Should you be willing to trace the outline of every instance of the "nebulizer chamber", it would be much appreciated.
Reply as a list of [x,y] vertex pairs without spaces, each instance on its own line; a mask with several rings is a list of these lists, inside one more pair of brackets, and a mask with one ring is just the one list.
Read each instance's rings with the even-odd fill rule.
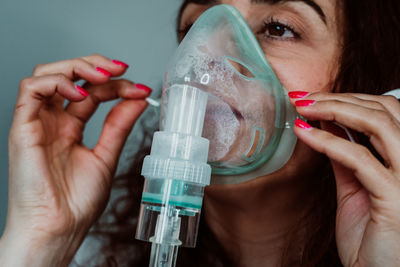
[[164,104],[165,112],[162,130],[155,133],[150,155],[145,158],[142,170],[142,174],[145,178],[137,235],[138,239],[153,242],[150,266],[175,266],[177,251],[179,246],[195,247],[197,231],[205,186],[210,184],[211,167],[207,163],[209,141],[201,136],[207,103],[207,94],[192,86],[176,84],[167,89],[164,95]]
[[170,63],[163,88],[160,131],[154,134],[150,155],[146,157],[143,164],[142,173],[145,179],[136,239],[152,242],[150,266],[174,266],[179,246],[195,247],[204,191],[204,187],[210,184],[211,166],[213,174],[212,183],[236,183],[246,181],[275,171],[285,164],[293,151],[297,139],[290,128],[296,114],[285,96],[285,91],[266,59],[263,52],[253,34],[238,10],[228,5],[220,5],[210,9],[200,16],[178,48]]

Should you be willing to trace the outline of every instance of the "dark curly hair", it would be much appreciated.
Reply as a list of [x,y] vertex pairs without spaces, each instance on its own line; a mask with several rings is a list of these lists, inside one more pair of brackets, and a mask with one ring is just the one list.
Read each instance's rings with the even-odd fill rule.
[[[339,4],[342,20],[342,28],[343,44],[339,71],[333,88],[334,92],[357,92],[371,94],[381,94],[389,90],[400,87],[400,1],[396,0],[340,0]],[[144,127],[145,133],[142,142],[142,149],[137,153],[129,170],[124,174],[115,178],[113,190],[118,191],[118,197],[113,203],[111,208],[94,227],[89,236],[100,240],[103,245],[100,252],[102,256],[96,266],[148,266],[150,248],[149,244],[134,239],[144,179],[140,174],[143,157],[149,152],[148,144],[155,127]],[[314,179],[314,201],[298,227],[306,227],[307,231],[304,249],[301,258],[294,262],[290,260],[291,246],[287,247],[284,253],[282,266],[341,266],[337,251],[335,239],[336,193],[334,176],[328,160],[326,158],[326,164],[319,169],[318,179]],[[201,220],[198,238],[197,247],[193,249],[180,248],[177,266],[235,266],[233,255],[228,255],[209,228],[205,220]],[[189,3],[204,4],[210,4],[211,0],[185,0],[182,5],[178,17],[178,33],[180,19],[185,8]],[[359,135],[360,142],[372,149],[366,137]],[[296,244],[296,229],[292,230],[291,244]],[[281,0],[271,0],[272,4]]]

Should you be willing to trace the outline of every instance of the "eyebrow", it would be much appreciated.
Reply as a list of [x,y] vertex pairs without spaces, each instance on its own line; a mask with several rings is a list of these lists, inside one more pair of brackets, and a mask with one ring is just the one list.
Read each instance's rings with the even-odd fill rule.
[[312,0],[251,0],[251,3],[256,4],[273,4],[289,2],[301,2],[306,4],[312,8],[319,16],[324,23],[326,24],[326,16],[321,7],[316,3]]
[[[306,4],[312,8],[319,16],[324,23],[326,24],[326,16],[322,9],[315,1],[311,0],[251,0],[252,5],[253,4],[274,4],[290,2],[301,2]],[[186,1],[189,2],[201,4],[218,4],[222,1],[218,0],[190,0]]]

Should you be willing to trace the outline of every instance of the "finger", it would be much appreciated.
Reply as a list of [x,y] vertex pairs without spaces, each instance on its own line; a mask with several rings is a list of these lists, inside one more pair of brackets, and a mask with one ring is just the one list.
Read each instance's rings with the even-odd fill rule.
[[[391,101],[385,96],[381,96],[361,94],[349,93],[340,93],[342,94],[323,92],[316,92],[318,93],[309,94],[302,100],[315,99],[312,101],[333,100],[343,101],[342,102],[355,104],[361,106],[372,109],[384,111],[394,115],[393,109],[387,109],[387,105],[382,104],[382,99],[387,99],[384,101]],[[382,158],[387,161],[389,160],[385,152],[384,148],[380,142],[374,142],[372,139],[372,142],[377,152],[381,154]]]
[[[345,167],[336,161],[331,159],[331,164],[333,168],[334,174],[336,178],[337,196],[339,201],[354,193],[356,191],[363,187],[358,180],[354,178],[353,171]],[[347,140],[347,136],[345,132],[338,126],[330,122],[326,122],[322,121],[320,124],[321,129],[338,137]]]
[[83,57],[82,59],[86,60],[86,61],[95,66],[99,66],[109,71],[112,75],[113,76],[119,76],[123,74],[129,67],[129,65],[119,60],[114,59],[110,59],[102,55],[97,54],[93,54],[93,55]]
[[136,121],[143,112],[147,106],[147,102],[144,100],[123,100],[111,110],[106,119],[98,142],[93,151],[98,157],[102,159],[112,172],[114,172],[122,149],[130,132],[131,132],[133,126]]
[[27,78],[21,81],[20,86],[19,94],[16,105],[14,117],[14,121],[17,123],[27,123],[37,118],[40,109],[46,100],[58,94],[62,97],[67,99],[70,101],[81,101],[86,97],[84,91],[74,85],[74,83],[62,74],[55,74],[53,75]]
[[[372,109],[381,110],[385,110],[385,107],[380,103],[371,99],[372,100],[364,100],[353,95],[349,93],[343,93],[339,94],[335,93],[320,92],[316,93],[310,94],[300,100],[309,100],[320,101],[335,100],[347,103],[350,103],[366,107]],[[291,99],[292,103],[295,104],[295,102],[299,99]]]
[[67,105],[66,111],[80,120],[84,124],[87,122],[96,110],[99,104],[106,101],[113,100],[118,98],[133,99],[143,99],[149,96],[151,92],[150,90],[144,90],[139,87],[139,88],[133,83],[127,80],[119,79],[121,80],[112,80],[104,84],[98,85],[94,85],[90,84],[83,87],[89,92],[89,96],[83,101],[79,102],[72,102]]
[[296,120],[296,126],[294,130],[298,138],[315,150],[326,155],[331,159],[350,169],[366,189],[377,198],[384,198],[395,195],[398,189],[394,190],[394,188],[398,188],[398,182],[391,174],[371,153],[368,149],[361,145],[350,142],[325,131],[314,128],[311,127],[300,120]]
[[[348,103],[352,103],[358,105],[373,109],[387,111],[392,115],[400,122],[400,104],[396,98],[392,96],[387,96],[373,95],[353,93],[335,93],[320,92],[316,93],[310,94],[301,99],[303,100],[307,100],[309,99],[317,101],[328,100],[337,100]],[[291,99],[293,104],[299,99]]]
[[371,142],[377,150],[388,162],[396,171],[400,171],[400,159],[397,151],[400,151],[400,132],[399,123],[387,112],[379,110],[371,109],[361,106],[336,100],[330,100],[326,101],[318,101],[309,106],[298,106],[303,104],[302,103],[296,102],[298,113],[308,119],[313,120],[334,121],[354,130],[364,133],[369,137]]
[[367,100],[368,101],[374,101],[378,102],[384,106],[399,122],[400,120],[400,105],[399,100],[394,97],[395,96],[385,95],[371,95],[365,94],[349,93],[349,95],[351,95],[359,99]]
[[109,80],[111,76],[119,76],[123,74],[127,69],[123,67],[114,63],[110,60],[98,55],[94,55],[89,57],[83,58],[78,58],[74,59],[39,65],[35,67],[33,74],[36,77],[40,76],[60,73],[63,74],[70,79],[74,81],[82,79],[94,84],[100,84],[105,82]]

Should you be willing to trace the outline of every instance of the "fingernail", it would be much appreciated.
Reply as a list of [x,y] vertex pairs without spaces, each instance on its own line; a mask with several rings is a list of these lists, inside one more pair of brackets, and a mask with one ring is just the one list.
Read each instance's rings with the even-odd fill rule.
[[89,94],[87,91],[78,85],[76,85],[76,88],[79,93],[84,96],[87,97]]
[[313,105],[315,102],[315,100],[299,100],[295,102],[295,105],[298,107],[304,107]]
[[304,121],[300,119],[296,119],[295,121],[295,125],[300,128],[303,129],[310,129],[313,127],[311,126],[307,123]]
[[137,83],[136,86],[138,89],[143,90],[149,93],[152,92],[152,89],[149,87],[143,84],[141,84]]
[[108,71],[100,67],[96,67],[96,70],[106,76],[110,77],[111,75],[112,74]]
[[117,60],[113,59],[115,60],[112,60],[113,63],[119,66],[122,66],[124,68],[128,68],[129,66],[129,65],[121,61]]
[[288,95],[290,98],[299,99],[297,98],[302,98],[306,97],[309,93],[310,92],[300,91],[291,91],[293,92],[289,92]]

